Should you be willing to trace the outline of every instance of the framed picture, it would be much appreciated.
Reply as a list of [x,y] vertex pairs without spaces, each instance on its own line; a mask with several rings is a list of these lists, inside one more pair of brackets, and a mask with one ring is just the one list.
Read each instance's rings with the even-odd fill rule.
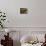
[[20,14],[27,14],[28,12],[27,8],[20,8]]

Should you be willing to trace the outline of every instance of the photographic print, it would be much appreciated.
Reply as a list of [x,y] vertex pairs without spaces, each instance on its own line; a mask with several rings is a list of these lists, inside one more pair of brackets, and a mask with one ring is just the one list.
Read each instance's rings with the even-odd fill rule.
[[20,14],[27,14],[28,10],[27,8],[20,8]]

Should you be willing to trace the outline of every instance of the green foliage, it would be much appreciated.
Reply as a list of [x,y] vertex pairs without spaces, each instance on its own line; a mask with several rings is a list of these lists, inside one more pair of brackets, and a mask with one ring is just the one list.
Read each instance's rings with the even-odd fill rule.
[[4,26],[3,27],[4,23],[3,25],[4,21],[5,23],[6,17],[5,13],[0,11],[0,27],[3,28]]

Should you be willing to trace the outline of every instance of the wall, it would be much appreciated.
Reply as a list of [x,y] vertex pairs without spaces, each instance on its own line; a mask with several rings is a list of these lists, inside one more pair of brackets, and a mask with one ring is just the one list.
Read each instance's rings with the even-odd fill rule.
[[[46,0],[0,0],[0,9],[5,12],[6,12],[7,17],[8,21],[5,26],[9,28],[8,29],[12,27],[14,27],[12,29],[16,31],[22,31],[21,33],[22,35],[26,33],[26,34],[31,31],[46,31]],[[28,14],[23,14],[25,15],[20,14],[20,10],[21,6],[23,9],[23,7],[28,8]],[[23,31],[27,31],[28,32],[23,33]]]
[[[6,12],[7,17],[8,21],[6,25],[8,27],[46,27],[46,7],[45,3],[46,5],[46,0],[0,0],[0,8],[1,10]],[[28,8],[28,14],[23,14],[25,15],[20,14],[20,8],[24,8],[22,7]]]
[[[0,8],[1,10],[6,12],[6,14],[8,18],[9,23],[7,24],[8,27],[22,26],[25,25],[26,23],[28,24],[30,21],[27,23],[28,20],[30,20],[29,16],[31,16],[29,15],[29,16],[26,16],[24,15],[24,16],[23,15],[22,16],[20,15],[20,9],[21,7],[27,7],[27,8],[30,8],[30,7],[28,7],[29,6],[29,3],[28,0],[26,1],[26,0],[24,0],[22,1],[22,0],[20,0],[18,1],[18,0],[8,0],[6,1],[6,0],[1,0],[0,4],[1,4],[1,8]],[[24,5],[23,2],[24,2]],[[20,2],[22,2],[20,3]],[[29,13],[31,13],[29,12]],[[24,20],[26,20],[24,21]],[[25,2],[24,1],[25,1]],[[25,3],[26,2],[26,3]],[[21,3],[22,3],[22,4]],[[30,9],[29,10],[30,10]],[[27,14],[28,15],[28,14]],[[25,22],[26,21],[26,22]],[[23,24],[22,24],[23,23]]]

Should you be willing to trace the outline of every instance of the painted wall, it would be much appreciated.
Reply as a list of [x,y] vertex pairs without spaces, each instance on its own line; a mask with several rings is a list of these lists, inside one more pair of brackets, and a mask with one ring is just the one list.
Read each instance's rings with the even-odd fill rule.
[[[28,32],[30,32],[30,31],[46,31],[46,28],[43,28],[43,27],[46,27],[46,0],[0,0],[0,8],[2,11],[6,12],[6,15],[7,15],[7,20],[8,20],[8,22],[7,21],[5,26],[7,26],[7,27],[29,27],[29,28],[12,28],[13,30],[15,30],[15,31],[22,31],[20,32],[21,33],[20,36],[26,33],[27,34]],[[20,14],[20,8],[23,8],[24,7],[24,8],[28,8],[28,14],[24,14],[24,15]],[[27,31],[25,33],[23,33],[23,31]],[[16,37],[18,38],[17,36],[19,35],[16,34]],[[19,40],[17,39],[17,40]],[[31,27],[31,28],[30,27]],[[17,44],[18,44],[18,43]]]
[[[8,27],[46,27],[46,0],[0,0],[0,9],[5,12],[6,12],[7,17],[8,21],[6,25]],[[20,14],[20,8],[24,8],[22,7],[27,8],[28,8],[28,14],[23,14],[25,15]]]

